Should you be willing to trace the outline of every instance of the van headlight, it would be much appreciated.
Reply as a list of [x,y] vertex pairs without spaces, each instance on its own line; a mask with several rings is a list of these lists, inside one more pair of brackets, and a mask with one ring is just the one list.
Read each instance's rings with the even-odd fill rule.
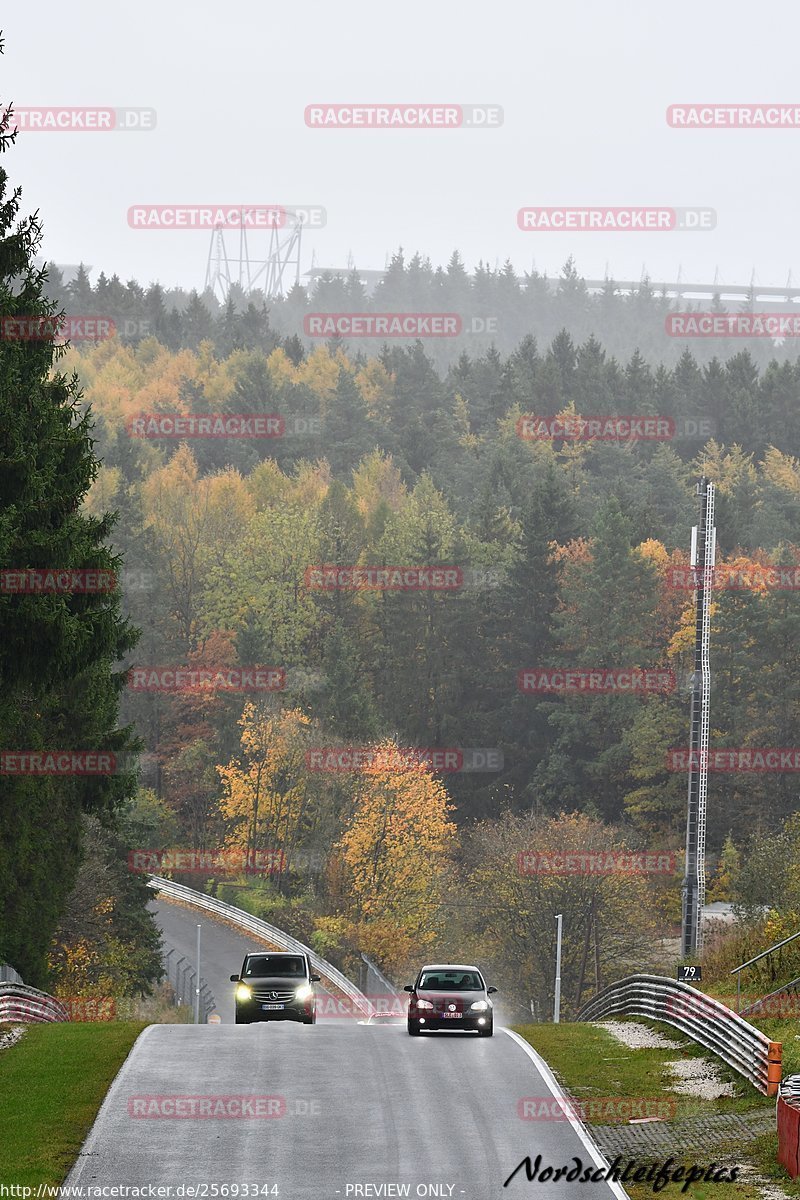
[[236,989],[236,999],[242,1001],[250,1000],[252,997],[252,990],[247,984],[239,983]]
[[472,1003],[470,1007],[472,1011],[483,1011],[487,1010],[488,1006],[487,1002],[483,1000],[479,1000]]
[[313,988],[308,984],[304,984],[297,988],[295,994],[295,998],[300,1001],[305,1001],[311,999],[314,994]]
[[423,999],[418,999],[416,1002],[416,1007],[419,1009],[433,1009],[433,1003]]

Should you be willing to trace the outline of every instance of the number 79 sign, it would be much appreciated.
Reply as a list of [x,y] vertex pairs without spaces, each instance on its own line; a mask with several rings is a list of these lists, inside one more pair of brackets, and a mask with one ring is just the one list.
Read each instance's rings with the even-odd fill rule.
[[701,967],[697,965],[682,965],[677,967],[677,980],[681,982],[693,983],[697,983],[701,981]]

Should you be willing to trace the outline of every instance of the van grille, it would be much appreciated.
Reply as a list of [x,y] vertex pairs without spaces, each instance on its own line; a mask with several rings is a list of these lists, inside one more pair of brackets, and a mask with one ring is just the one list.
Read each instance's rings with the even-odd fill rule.
[[268,1002],[285,1003],[295,999],[295,990],[289,991],[265,988],[253,988],[253,998],[260,1002]]

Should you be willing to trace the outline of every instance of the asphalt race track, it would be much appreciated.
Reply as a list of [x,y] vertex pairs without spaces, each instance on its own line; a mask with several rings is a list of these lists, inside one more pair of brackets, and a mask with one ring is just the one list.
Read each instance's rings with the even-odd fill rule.
[[[568,1120],[525,1121],[517,1115],[520,1098],[551,1096],[547,1083],[520,1045],[502,1030],[492,1039],[446,1033],[410,1038],[401,1025],[348,1023],[303,1026],[292,1023],[208,1026],[156,1025],[144,1031],[111,1088],[67,1184],[278,1185],[274,1194],[286,1200],[335,1200],[348,1197],[431,1196],[480,1200],[503,1196],[610,1198],[614,1193],[606,1183],[528,1182],[523,1169],[505,1190],[502,1183],[526,1155],[542,1154],[542,1166],[569,1164],[574,1155],[591,1165],[592,1156]],[[175,1116],[176,1097],[215,1098],[208,1102],[237,1115]],[[251,1115],[240,1116],[242,1096],[250,1097]]]
[[[523,1167],[505,1189],[502,1184],[526,1156],[546,1167],[574,1166],[575,1157],[593,1170],[603,1163],[581,1129],[560,1114],[556,1119],[522,1120],[520,1101],[552,1101],[555,1081],[515,1035],[496,1027],[494,1039],[447,1033],[408,1038],[404,1024],[324,1021],[310,1027],[288,1022],[235,1026],[232,1021],[230,976],[252,943],[232,929],[203,915],[203,975],[216,996],[223,1025],[150,1025],[140,1037],[113,1084],[67,1182],[71,1185],[173,1185],[172,1196],[217,1197],[244,1195],[277,1196],[287,1200],[339,1200],[403,1196],[482,1200],[492,1197],[580,1197],[591,1200],[626,1196],[621,1187],[603,1182],[528,1181]],[[197,919],[192,911],[159,901],[153,902],[170,944],[190,958]]]

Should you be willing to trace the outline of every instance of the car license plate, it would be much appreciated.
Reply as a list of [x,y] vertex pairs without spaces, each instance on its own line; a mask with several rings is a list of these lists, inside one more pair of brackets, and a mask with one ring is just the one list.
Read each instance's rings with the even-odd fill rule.
[[286,1006],[282,1003],[266,1003],[261,1005],[262,1010],[283,1010]]
[[445,1019],[459,1019],[462,1017],[462,1013],[458,1012],[450,1013],[451,1012],[446,1012],[441,1015]]

